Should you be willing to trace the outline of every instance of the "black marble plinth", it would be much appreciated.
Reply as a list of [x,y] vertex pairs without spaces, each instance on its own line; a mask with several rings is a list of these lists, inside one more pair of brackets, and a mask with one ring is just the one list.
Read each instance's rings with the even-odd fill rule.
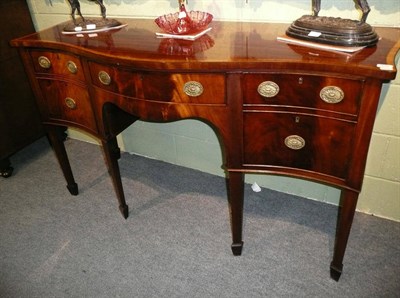
[[286,34],[291,37],[314,42],[335,45],[354,47],[365,46],[373,46],[378,42],[379,38],[372,27],[368,24],[353,20],[330,17],[322,17],[309,15],[305,15],[292,23],[290,27],[287,29]]
[[114,19],[101,18],[99,19],[86,19],[86,18],[83,20],[79,20],[75,23],[71,21],[71,22],[66,25],[63,30],[66,33],[83,33],[98,32],[110,30],[115,28],[119,28],[123,25],[120,22]]

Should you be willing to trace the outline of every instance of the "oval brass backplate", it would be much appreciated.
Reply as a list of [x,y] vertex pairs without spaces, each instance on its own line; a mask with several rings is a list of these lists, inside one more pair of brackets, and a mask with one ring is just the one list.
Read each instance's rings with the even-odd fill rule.
[[77,104],[76,104],[75,100],[69,97],[68,97],[66,98],[65,99],[65,103],[67,107],[71,109],[75,109],[77,108]]
[[279,87],[275,82],[271,81],[265,81],[261,83],[260,83],[257,89],[258,92],[261,96],[269,98],[276,96],[279,92],[280,88]]
[[340,87],[334,86],[327,86],[320,90],[320,98],[327,103],[334,104],[341,102],[344,98],[344,92]]
[[297,135],[291,135],[287,137],[286,137],[284,142],[287,147],[293,150],[297,150],[302,149],[305,145],[305,140],[301,137]]
[[100,71],[98,74],[99,81],[104,85],[110,85],[111,83],[111,78],[109,74],[105,71]]
[[74,74],[77,73],[78,70],[76,64],[72,61],[68,61],[67,63],[67,67],[70,72]]
[[189,81],[184,84],[183,89],[184,93],[189,96],[195,97],[199,96],[203,93],[204,89],[201,83],[200,83],[196,81]]
[[49,69],[51,66],[51,62],[48,58],[44,56],[40,56],[39,58],[38,56],[38,62],[40,66],[41,67],[45,69]]

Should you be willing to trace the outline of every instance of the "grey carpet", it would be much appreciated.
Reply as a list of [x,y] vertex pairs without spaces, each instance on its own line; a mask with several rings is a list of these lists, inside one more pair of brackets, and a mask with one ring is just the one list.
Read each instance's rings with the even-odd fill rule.
[[254,193],[247,185],[245,195],[244,246],[242,257],[233,257],[230,248],[231,240],[225,182],[223,178],[157,161],[124,153],[120,161],[121,170],[130,216],[126,221],[120,215],[111,181],[107,173],[100,147],[75,140],[67,140],[66,144],[80,193],[77,197],[69,195],[62,174],[47,141],[44,137],[11,158],[15,169],[12,177],[0,180],[0,297],[400,297],[400,223],[357,213],[355,219],[344,262],[344,271],[338,283],[329,278],[329,266],[332,254],[337,207],[265,189],[260,193]]

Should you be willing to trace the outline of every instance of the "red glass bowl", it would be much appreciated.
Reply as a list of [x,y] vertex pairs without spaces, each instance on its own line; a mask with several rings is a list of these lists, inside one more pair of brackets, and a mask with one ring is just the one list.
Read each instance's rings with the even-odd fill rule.
[[202,31],[202,30],[206,29],[213,19],[213,15],[209,13],[200,11],[191,11],[187,13],[191,21],[191,26],[187,27],[184,31],[177,31],[177,23],[179,19],[179,12],[167,14],[159,17],[155,19],[155,23],[165,32],[171,34],[191,34]]

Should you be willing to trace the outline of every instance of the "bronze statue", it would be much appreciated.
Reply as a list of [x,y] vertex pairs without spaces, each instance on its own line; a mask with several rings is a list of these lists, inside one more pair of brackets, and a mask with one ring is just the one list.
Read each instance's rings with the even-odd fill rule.
[[[365,23],[368,15],[370,11],[370,8],[368,4],[367,0],[355,0],[358,6],[361,8],[362,12],[362,16],[360,21],[361,23]],[[312,0],[312,6],[313,16],[318,16],[320,9],[321,0]]]
[[[80,10],[80,4],[79,0],[68,0],[72,10],[71,13],[72,18],[75,24],[77,24],[75,17],[75,12],[76,10],[84,22],[85,20]],[[96,2],[100,7],[101,9],[101,14],[104,20],[105,18],[106,20],[106,9],[103,3],[103,0],[88,0]]]
[[[100,31],[105,31],[116,28],[120,28],[122,24],[118,20],[110,19],[106,18],[106,8],[104,4],[103,5],[103,0],[87,0],[92,1],[96,3],[100,6],[102,19],[85,19],[82,14],[80,8],[80,4],[79,0],[68,0],[71,7],[71,15],[73,22],[68,23],[64,28],[64,33],[68,33],[81,32],[86,33],[95,31],[99,32]],[[81,18],[79,22],[75,17],[75,13],[76,11]]]

